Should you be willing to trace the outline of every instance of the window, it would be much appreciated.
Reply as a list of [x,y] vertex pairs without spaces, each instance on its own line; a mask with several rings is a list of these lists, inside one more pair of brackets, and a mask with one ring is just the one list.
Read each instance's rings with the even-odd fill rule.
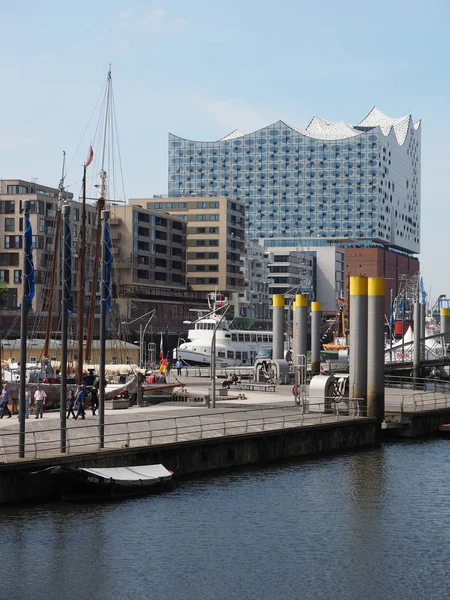
[[6,250],[12,248],[17,249],[22,248],[22,237],[20,236],[5,236],[4,246]]
[[196,208],[205,208],[207,207],[207,203],[205,202],[197,202],[196,206],[198,207]]
[[15,212],[15,202],[11,200],[9,201],[2,200],[1,202],[0,200],[0,214],[14,214]]
[[17,185],[8,185],[7,188],[7,193],[10,194],[28,194],[28,188],[27,186]]
[[213,239],[215,240],[209,240],[208,243],[209,246],[219,246],[219,240]]
[[14,282],[15,284],[19,284],[22,283],[22,270],[14,270]]
[[0,253],[0,266],[19,266],[19,253]]
[[5,231],[11,232],[15,230],[15,219],[13,218],[5,218]]
[[0,282],[9,283],[9,271],[7,270],[0,270]]
[[217,227],[209,227],[208,229],[208,233],[219,233],[219,228]]

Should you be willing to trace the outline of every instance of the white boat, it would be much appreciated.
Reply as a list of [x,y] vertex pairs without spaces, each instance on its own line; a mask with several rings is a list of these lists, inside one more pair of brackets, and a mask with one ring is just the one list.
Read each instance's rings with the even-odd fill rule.
[[221,300],[217,298],[217,294],[212,294],[212,310],[206,315],[201,317],[192,323],[193,328],[189,329],[188,334],[189,341],[183,343],[173,350],[173,360],[181,359],[185,365],[209,365],[211,361],[211,348],[214,330],[216,330],[216,366],[229,366],[250,365],[254,363],[258,350],[272,350],[273,340],[273,335],[272,331],[254,330],[239,330],[231,328],[230,323],[223,315],[223,311],[226,307],[222,306]]

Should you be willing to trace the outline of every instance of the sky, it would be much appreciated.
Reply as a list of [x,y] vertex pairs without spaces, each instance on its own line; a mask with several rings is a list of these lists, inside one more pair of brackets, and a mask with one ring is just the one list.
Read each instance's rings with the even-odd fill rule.
[[375,105],[392,118],[412,113],[414,120],[422,120],[422,216],[420,264],[425,287],[435,301],[439,294],[450,294],[450,229],[448,172],[450,167],[449,74],[450,3],[444,0],[379,0],[375,2],[350,1],[260,0],[148,0],[144,2],[109,0],[66,2],[47,0],[0,0],[0,179],[37,179],[42,185],[57,186],[61,175],[62,151],[66,152],[66,184],[77,198],[80,190],[81,168],[91,142],[99,139],[100,108],[109,63],[112,67],[114,102],[122,170],[116,192],[124,198],[145,197],[167,192],[167,144],[169,132],[191,139],[216,140],[237,128],[247,133],[279,120],[304,128],[314,115],[356,125]]

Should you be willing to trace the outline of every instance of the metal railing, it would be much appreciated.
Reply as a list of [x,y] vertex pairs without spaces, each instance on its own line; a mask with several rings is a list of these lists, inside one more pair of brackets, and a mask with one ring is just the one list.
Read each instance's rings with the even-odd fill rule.
[[[329,398],[322,402],[309,403],[305,406],[256,409],[222,412],[209,412],[199,415],[168,417],[105,424],[104,443],[105,449],[133,448],[181,442],[287,429],[310,425],[317,425],[365,417],[360,401],[353,400],[351,404]],[[85,424],[81,426],[74,425],[66,428],[67,454],[60,454],[60,428],[38,429],[26,432],[25,443],[25,458],[44,458],[96,451],[100,448],[99,424]],[[2,432],[0,434],[0,460],[5,462],[18,457],[18,432]]]

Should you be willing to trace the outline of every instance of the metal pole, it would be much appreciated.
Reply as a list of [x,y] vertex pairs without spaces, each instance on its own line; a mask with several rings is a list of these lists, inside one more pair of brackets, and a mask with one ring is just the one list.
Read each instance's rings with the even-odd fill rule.
[[285,333],[284,324],[284,315],[285,297],[281,294],[273,294],[273,348],[272,359],[284,359],[284,331]]
[[[292,330],[292,361],[294,365],[299,365],[299,351],[298,347],[299,337],[299,324],[297,308],[297,298],[300,296],[297,294],[294,298],[292,305],[292,313],[293,317],[292,322],[293,323]],[[288,335],[290,334],[288,326]],[[290,314],[290,308],[289,310],[289,316]]]
[[[307,318],[308,296],[304,294],[298,294],[296,300],[296,309],[298,325],[298,351],[299,357],[303,356],[307,357]],[[300,357],[296,364],[302,364]]]
[[414,380],[419,379],[420,375],[420,330],[421,328],[420,323],[421,313],[420,305],[417,301],[414,305],[414,335],[413,358],[413,376]]
[[217,323],[214,328],[212,340],[211,351],[211,408],[215,408],[216,392],[215,388],[216,378],[216,334],[218,323]]
[[426,337],[426,304],[421,302],[420,307],[420,342],[421,340],[420,349],[420,359],[425,361],[426,347],[425,339]]
[[[23,259],[22,282],[21,322],[20,370],[20,385],[19,408],[19,458],[25,458],[25,423],[26,401],[25,396],[26,374],[26,355],[27,333],[27,322],[29,286],[30,267],[28,259],[28,254],[33,251],[28,246],[26,232],[24,226],[23,241]],[[24,200],[22,204],[24,214],[29,218],[30,200]]]
[[105,225],[109,218],[110,212],[104,209],[101,213],[101,288],[100,323],[100,345],[99,368],[99,430],[100,448],[104,448],[105,400],[105,370],[106,320],[107,309],[106,304],[108,292],[107,282],[106,247]]
[[67,244],[66,235],[66,227],[69,223],[70,207],[65,204],[62,208],[62,241],[63,255],[62,257],[63,263],[62,299],[61,304],[61,345],[60,392],[60,449],[62,454],[66,452],[67,433],[66,428],[66,408],[67,386],[67,359],[68,329],[68,316],[69,282],[71,266],[69,263],[70,249]]
[[357,276],[350,276],[350,362],[349,385],[349,395],[351,403],[351,412],[356,413],[357,411],[354,400],[359,399],[363,399],[362,408],[365,409],[367,405],[367,310],[367,277]]
[[390,292],[390,311],[392,311],[392,316],[390,313],[390,324],[389,322],[390,328],[390,363],[392,363],[392,349],[393,343],[394,325],[393,304],[393,290],[391,287]]
[[320,374],[320,347],[321,349],[320,332],[322,314],[320,302],[312,302],[311,305],[311,374],[312,376]]
[[385,291],[385,278],[368,277],[368,338],[367,361],[368,370],[367,373],[367,413],[369,417],[374,417],[378,419],[380,423],[384,420],[384,406],[385,402],[384,379],[385,368],[384,357],[384,313]]
[[139,363],[139,367],[142,368],[143,364],[143,327],[141,323],[140,325],[140,344]]

